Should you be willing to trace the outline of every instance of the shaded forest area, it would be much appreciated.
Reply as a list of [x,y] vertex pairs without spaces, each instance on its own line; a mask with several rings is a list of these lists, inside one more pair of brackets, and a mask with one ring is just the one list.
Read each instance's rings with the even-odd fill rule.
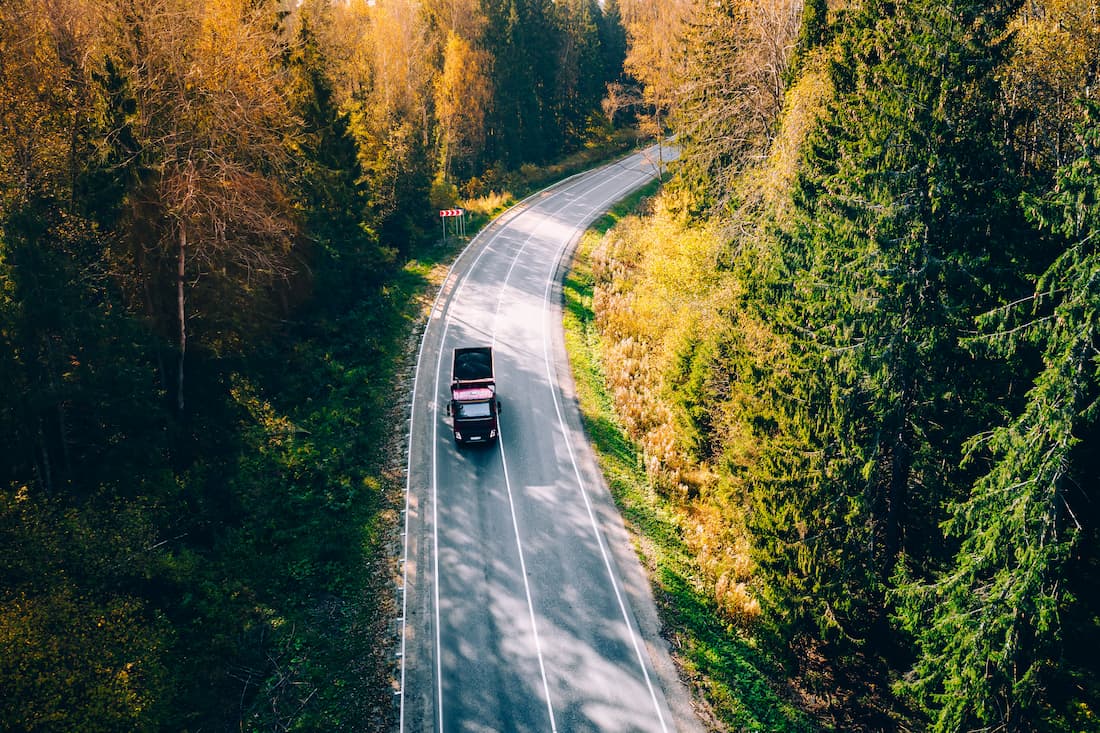
[[733,636],[756,649],[775,650],[784,667],[777,688],[827,728],[841,730],[1100,731],[1100,602],[1098,417],[1100,347],[1100,8],[1094,0],[752,2],[663,4],[673,54],[637,71],[683,148],[677,175],[642,215],[622,220],[587,257],[604,376],[621,425],[641,449],[648,484],[675,513],[677,531],[694,558],[697,578]]
[[[597,2],[532,0],[305,0],[9,0],[0,5],[0,622],[0,728],[7,730],[377,730],[391,724],[393,588],[389,560],[404,467],[384,446],[405,412],[391,394],[425,288],[439,259],[436,208],[499,201],[562,154],[612,143],[618,123],[676,135],[683,154],[675,176],[642,217],[624,219],[591,250],[592,299],[609,399],[642,454],[641,466],[684,552],[678,577],[708,602],[690,610],[728,650],[776,653],[772,689],[743,692],[798,707],[777,718],[841,730],[1097,731],[1100,582],[1096,510],[1100,195],[1100,8],[1094,0],[904,2],[825,0]],[[694,677],[715,711],[753,708],[721,680]]]
[[[393,725],[393,541],[403,489],[403,464],[391,436],[405,432],[406,410],[394,392],[433,268],[441,259],[437,209],[484,200],[494,207],[567,153],[615,145],[614,121],[645,119],[637,84],[623,73],[628,24],[614,2],[528,0],[284,2],[269,0],[12,0],[0,4],[0,686],[0,728],[6,731],[381,730]],[[607,84],[621,90],[621,101],[604,111]]]

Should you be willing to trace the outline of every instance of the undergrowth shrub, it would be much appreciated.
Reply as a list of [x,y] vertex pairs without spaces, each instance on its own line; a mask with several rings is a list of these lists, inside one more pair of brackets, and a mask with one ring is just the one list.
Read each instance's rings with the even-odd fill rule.
[[593,248],[589,260],[594,282],[593,307],[602,346],[602,360],[607,388],[622,426],[640,448],[650,486],[678,506],[684,517],[685,540],[697,559],[716,602],[729,618],[746,623],[758,617],[760,607],[750,591],[751,569],[748,542],[742,530],[742,504],[728,480],[723,485],[712,459],[721,454],[724,424],[713,424],[731,395],[721,390],[722,376],[714,371],[710,355],[720,345],[724,319],[718,317],[717,304],[729,296],[731,285],[719,276],[716,264],[721,239],[712,231],[684,228],[661,199],[650,202],[648,213],[624,218]]

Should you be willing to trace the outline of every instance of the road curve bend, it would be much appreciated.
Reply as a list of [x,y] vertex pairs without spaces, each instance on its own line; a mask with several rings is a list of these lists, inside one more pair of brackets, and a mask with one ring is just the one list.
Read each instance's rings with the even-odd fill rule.
[[[702,730],[662,638],[650,588],[583,434],[562,339],[560,285],[564,261],[587,226],[614,204],[658,175],[659,149],[654,147],[563,181],[521,202],[489,225],[459,255],[437,297],[421,342],[410,413],[400,653],[399,732],[619,732],[686,733]],[[488,448],[456,448],[444,410],[449,396],[451,352],[457,346],[493,347],[498,395],[502,403],[499,441]]]

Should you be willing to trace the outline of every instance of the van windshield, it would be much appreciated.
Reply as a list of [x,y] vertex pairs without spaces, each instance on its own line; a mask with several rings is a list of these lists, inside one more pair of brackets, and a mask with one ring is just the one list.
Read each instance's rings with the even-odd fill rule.
[[485,401],[486,402],[463,403],[456,403],[455,414],[458,419],[474,419],[491,417],[491,402]]

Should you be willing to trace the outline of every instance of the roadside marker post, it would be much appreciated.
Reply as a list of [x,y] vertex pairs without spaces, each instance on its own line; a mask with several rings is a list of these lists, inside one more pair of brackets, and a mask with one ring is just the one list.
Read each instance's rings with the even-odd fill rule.
[[442,209],[439,213],[441,219],[443,230],[443,242],[446,243],[447,231],[447,218],[456,218],[454,233],[459,236],[465,237],[465,225],[464,210],[460,208],[454,208],[452,209]]

